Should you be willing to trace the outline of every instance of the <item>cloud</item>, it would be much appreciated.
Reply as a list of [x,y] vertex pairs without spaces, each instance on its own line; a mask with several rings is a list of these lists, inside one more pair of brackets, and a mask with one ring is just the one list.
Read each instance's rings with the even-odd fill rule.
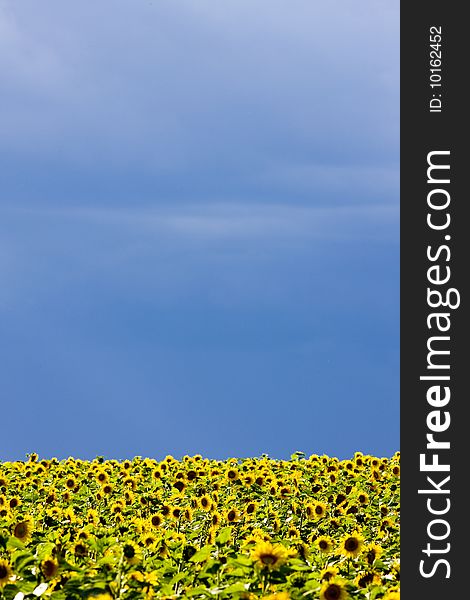
[[200,1],[143,3],[135,2],[64,3],[54,0],[42,5],[27,0],[14,5],[3,3],[0,16],[3,38],[1,74],[9,93],[2,100],[0,153],[14,150],[22,158],[49,160],[78,169],[125,169],[127,173],[152,172],[195,177],[199,174],[236,172],[241,178],[262,172],[268,161],[295,163],[314,158],[334,164],[381,163],[396,159],[398,139],[398,9],[394,3],[366,0],[358,7],[342,2],[321,3],[299,0],[293,8],[280,1]]
[[[358,204],[333,206],[304,206],[258,203],[260,204],[232,203],[194,204],[182,203],[175,207],[165,206],[158,208],[102,208],[86,207],[27,209],[11,210],[15,214],[52,222],[60,222],[64,228],[81,227],[88,223],[105,231],[113,230],[125,235],[159,236],[176,244],[195,243],[199,240],[223,240],[231,242],[271,240],[273,242],[292,239],[342,241],[363,239],[366,234],[371,239],[395,238],[394,230],[398,217],[398,205],[378,203],[367,205]],[[382,237],[388,228],[392,229],[387,236]]]

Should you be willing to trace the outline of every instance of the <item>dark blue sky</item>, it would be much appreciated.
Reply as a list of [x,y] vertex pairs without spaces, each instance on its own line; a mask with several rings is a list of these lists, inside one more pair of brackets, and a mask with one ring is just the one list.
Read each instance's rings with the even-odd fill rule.
[[262,454],[286,458],[295,450],[346,457],[357,451],[387,456],[399,448],[399,20],[397,2],[376,0],[286,3],[275,0],[90,1],[0,2],[0,390],[3,413],[0,459],[17,459],[34,450],[44,456],[117,457],[200,454],[217,458]]

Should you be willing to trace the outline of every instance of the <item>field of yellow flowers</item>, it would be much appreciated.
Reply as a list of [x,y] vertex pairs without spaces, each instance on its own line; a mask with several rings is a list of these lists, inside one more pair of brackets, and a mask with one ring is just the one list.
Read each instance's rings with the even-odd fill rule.
[[29,454],[26,461],[0,462],[0,598],[20,600],[43,598],[62,600],[92,598],[96,600],[157,598],[166,600],[183,598],[299,600],[399,599],[399,494],[400,456],[378,458],[357,452],[351,460],[296,453],[288,460],[275,460],[266,456],[245,459],[209,460],[198,455],[177,460],[169,455],[162,461],[139,457],[129,460],[42,460],[35,454]]

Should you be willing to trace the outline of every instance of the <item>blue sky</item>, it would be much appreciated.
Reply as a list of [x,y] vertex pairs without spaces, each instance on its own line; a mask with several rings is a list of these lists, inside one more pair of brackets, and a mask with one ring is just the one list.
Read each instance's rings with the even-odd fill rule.
[[200,454],[216,458],[267,454],[282,458],[297,450],[347,457],[357,451],[390,456],[399,446],[399,15],[397,2],[381,0],[342,1],[212,0],[171,1],[107,0],[68,3],[0,0],[0,392],[4,413],[0,459],[18,459],[35,450],[43,456],[116,457]]

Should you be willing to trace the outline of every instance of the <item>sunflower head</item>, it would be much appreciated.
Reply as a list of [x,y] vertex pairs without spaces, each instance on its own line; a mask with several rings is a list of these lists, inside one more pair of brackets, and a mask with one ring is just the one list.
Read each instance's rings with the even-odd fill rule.
[[151,514],[150,521],[151,525],[156,528],[161,526],[163,524],[164,520],[163,516],[160,514],[153,514],[152,516]]
[[226,519],[228,523],[233,523],[239,520],[240,515],[237,509],[236,508],[232,508],[226,511]]
[[32,534],[34,527],[33,521],[30,517],[26,517],[26,518],[20,521],[14,525],[13,530],[13,534],[17,539],[26,544],[31,540]]
[[212,507],[212,502],[211,498],[207,495],[203,495],[199,500],[199,505],[202,510],[206,511],[210,511]]
[[320,537],[316,539],[315,544],[319,551],[324,554],[328,554],[332,552],[333,548],[333,544],[332,539],[326,536],[320,536]]
[[83,557],[87,556],[88,552],[88,548],[86,543],[84,542],[86,541],[79,540],[74,544],[73,549],[73,554],[77,557]]
[[354,558],[358,556],[361,552],[363,548],[364,544],[364,539],[359,533],[355,532],[343,537],[340,543],[339,552],[345,556],[349,558]]
[[0,559],[0,589],[4,587],[9,581],[13,574],[13,572],[11,566],[9,562],[3,559]]
[[371,585],[381,585],[381,578],[379,574],[373,571],[369,570],[367,571],[358,573],[354,581],[356,585],[360,588],[366,588]]
[[400,600],[400,593],[399,589],[393,589],[395,590],[390,590],[383,596],[383,600]]
[[345,600],[348,598],[348,594],[346,590],[345,582],[336,576],[323,583],[320,592],[320,600]]
[[327,567],[321,571],[320,576],[320,581],[325,582],[329,582],[330,580],[338,575],[338,570],[335,566],[329,566]]
[[59,567],[58,561],[52,557],[48,557],[41,561],[40,568],[46,580],[54,578],[57,574]]
[[258,543],[257,543],[251,554],[252,559],[261,569],[277,570],[285,563],[288,557],[288,553],[285,547],[279,544],[274,545],[267,541],[263,541]]
[[141,538],[143,544],[148,548],[154,548],[156,544],[157,540],[157,538],[154,534],[150,532],[151,533],[144,533]]
[[139,563],[141,559],[141,551],[139,547],[136,543],[131,540],[124,542],[122,547],[123,555],[125,561],[129,564],[133,565]]
[[374,543],[371,543],[365,547],[365,557],[369,565],[372,565],[377,558],[381,555],[383,551],[382,547]]

